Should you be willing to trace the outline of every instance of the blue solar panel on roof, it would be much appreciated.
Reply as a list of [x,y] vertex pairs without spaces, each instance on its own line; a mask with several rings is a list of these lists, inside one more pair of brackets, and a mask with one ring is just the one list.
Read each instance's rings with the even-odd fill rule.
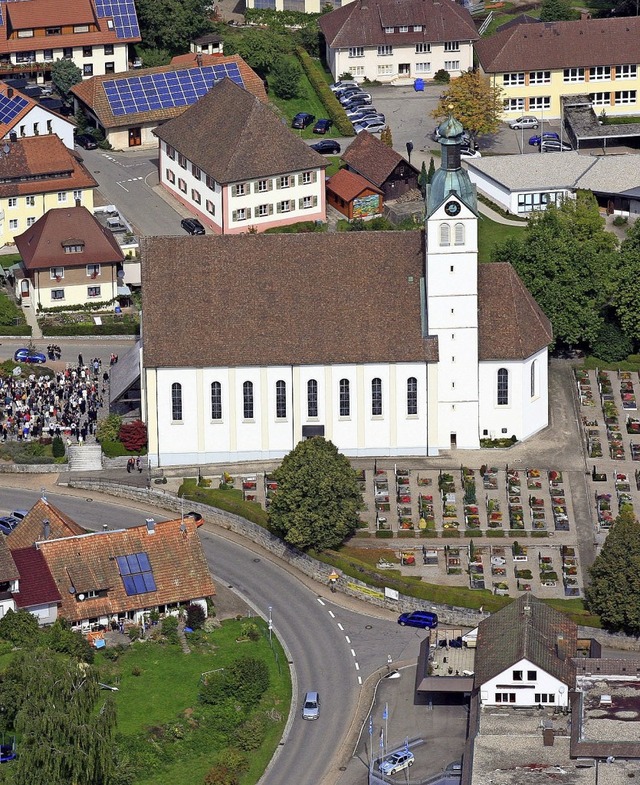
[[96,7],[99,18],[112,17],[114,29],[118,38],[126,38],[139,37],[140,33],[134,0],[96,0]]
[[156,591],[156,586],[149,559],[147,554],[143,552],[116,557],[116,559],[125,590],[126,594],[129,596]]
[[237,64],[232,63],[189,69],[127,77],[102,83],[113,115],[129,114],[157,109],[191,105],[204,95],[216,82],[225,77],[230,77],[238,86],[245,87]]
[[10,123],[28,103],[25,99],[19,96],[15,96],[9,99],[6,95],[0,95],[0,124]]

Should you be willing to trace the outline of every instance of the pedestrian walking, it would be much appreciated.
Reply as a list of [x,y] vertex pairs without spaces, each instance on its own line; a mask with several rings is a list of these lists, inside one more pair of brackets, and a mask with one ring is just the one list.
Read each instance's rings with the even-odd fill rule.
[[133,458],[129,458],[127,462],[127,472],[130,473],[131,473],[133,466],[134,459]]
[[81,353],[79,353],[78,358],[78,364],[81,368],[83,365],[83,357]]
[[141,458],[140,456],[137,456],[136,461],[136,467],[139,473],[142,473],[142,469]]

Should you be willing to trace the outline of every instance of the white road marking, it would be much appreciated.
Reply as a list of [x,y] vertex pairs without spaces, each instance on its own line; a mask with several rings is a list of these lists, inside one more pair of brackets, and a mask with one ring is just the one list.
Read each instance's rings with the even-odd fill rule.
[[358,672],[359,670],[359,665],[357,661],[355,663],[355,667]]
[[362,677],[360,676],[358,676],[358,684],[361,685],[362,685]]
[[338,626],[341,631],[344,631],[344,629],[341,623],[338,623]]
[[354,649],[351,649],[351,653],[353,657],[356,657],[356,654]]
[[317,598],[317,600],[320,604],[324,606],[325,605],[324,601],[320,598]]
[[127,192],[129,192],[129,188],[128,190],[121,182],[117,182],[116,184],[121,187],[121,188]]
[[345,635],[346,642],[349,644],[351,644],[351,641],[348,635]]
[[332,617],[330,618],[335,618],[335,614],[330,610],[329,611],[329,615]]

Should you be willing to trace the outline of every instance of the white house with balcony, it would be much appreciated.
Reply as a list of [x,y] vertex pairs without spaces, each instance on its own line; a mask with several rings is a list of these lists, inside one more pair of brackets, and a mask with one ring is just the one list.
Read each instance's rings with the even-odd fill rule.
[[[184,113],[156,128],[154,132],[159,139],[159,174],[161,185],[204,224],[218,234],[233,234],[257,231],[304,221],[322,221],[326,219],[324,178],[325,160],[282,124],[271,109],[251,94],[228,79],[224,79]],[[215,128],[215,144],[212,143],[211,128]]]
[[432,79],[439,70],[446,70],[453,78],[473,67],[473,42],[479,37],[469,11],[454,2],[437,2],[433,0],[409,0],[400,4],[389,0],[356,0],[320,17],[318,22],[326,41],[326,60],[335,79],[348,72],[356,79],[376,80],[384,83],[407,84],[417,78]]
[[547,347],[552,339],[550,324],[509,264],[477,264],[477,208],[475,192],[460,161],[462,126],[451,118],[441,125],[442,164],[430,184],[425,231],[269,234],[186,238],[164,237],[142,238],[143,341],[141,363],[142,408],[149,435],[149,461],[158,466],[283,458],[301,439],[323,435],[348,456],[433,456],[455,449],[478,448],[480,439],[507,436],[526,439],[548,424]]

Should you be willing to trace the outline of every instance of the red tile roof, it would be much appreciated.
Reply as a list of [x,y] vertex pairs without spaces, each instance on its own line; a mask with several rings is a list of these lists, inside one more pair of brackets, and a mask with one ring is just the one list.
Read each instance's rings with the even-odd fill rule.
[[[394,45],[399,46],[421,43],[436,43],[455,40],[460,41],[475,41],[479,37],[470,13],[456,2],[429,0],[356,0],[318,18],[318,23],[330,47],[343,48],[358,46]],[[406,33],[386,33],[384,27],[410,27],[422,25],[422,30],[418,32],[411,31]]]
[[398,153],[368,131],[362,131],[354,140],[342,156],[342,160],[352,169],[377,186],[382,186],[387,179],[395,170],[398,165],[402,164],[415,175],[420,173]]
[[76,157],[55,134],[20,138],[14,142],[9,142],[9,153],[0,157],[0,197],[44,193],[76,189],[95,188],[98,184]]
[[366,190],[372,191],[382,195],[382,191],[376,187],[362,176],[346,169],[341,169],[326,181],[326,189],[340,198],[350,202]]
[[[62,598],[61,615],[73,623],[88,618],[113,615],[124,612],[215,595],[215,590],[197,531],[198,525],[191,516],[155,524],[155,532],[150,534],[146,525],[124,530],[104,531],[81,536],[42,542],[38,544]],[[137,553],[147,553],[157,591],[127,596],[116,558]],[[79,596],[93,590],[107,591],[103,596],[81,600]]]
[[[103,87],[104,82],[135,77],[140,77],[151,74],[171,72],[188,68],[199,68],[194,59],[189,58],[186,62],[173,61],[168,65],[145,69],[139,69],[115,75],[111,74],[93,77],[73,86],[70,91],[94,113],[104,128],[127,127],[131,125],[164,121],[181,115],[188,107],[183,105],[116,116],[112,112]],[[237,63],[246,90],[264,102],[268,101],[262,79],[255,73],[239,55],[226,56],[212,55],[202,55],[202,66],[230,63]]]
[[483,70],[487,73],[499,73],[537,69],[553,70],[561,68],[640,63],[640,17],[620,17],[607,19],[591,19],[533,24],[521,24],[477,41],[474,48]]
[[36,542],[44,539],[45,520],[49,522],[49,538],[54,539],[84,534],[86,531],[64,513],[49,502],[39,499],[24,518],[6,538],[10,550],[33,547]]
[[19,587],[19,592],[13,592],[12,596],[18,608],[27,608],[37,605],[61,602],[61,596],[52,575],[40,550],[33,547],[14,550],[12,554],[20,574]]
[[[52,266],[79,267],[89,264],[116,264],[124,260],[124,256],[117,241],[111,231],[101,225],[97,219],[83,206],[49,210],[23,233],[13,238],[27,270],[47,269]],[[79,240],[84,243],[84,250],[79,253],[65,253],[63,245],[65,241],[72,245],[77,245]]]
[[[14,101],[19,98],[27,103],[13,118],[10,122],[4,123],[0,123],[0,138],[3,138],[9,134],[10,130],[14,128],[22,119],[27,114],[38,104],[35,101],[23,93],[13,88],[11,88],[3,82],[0,82],[0,94],[6,97],[10,101]],[[41,107],[39,108],[43,111],[48,111]],[[11,96],[9,99],[9,92],[11,92]]]

